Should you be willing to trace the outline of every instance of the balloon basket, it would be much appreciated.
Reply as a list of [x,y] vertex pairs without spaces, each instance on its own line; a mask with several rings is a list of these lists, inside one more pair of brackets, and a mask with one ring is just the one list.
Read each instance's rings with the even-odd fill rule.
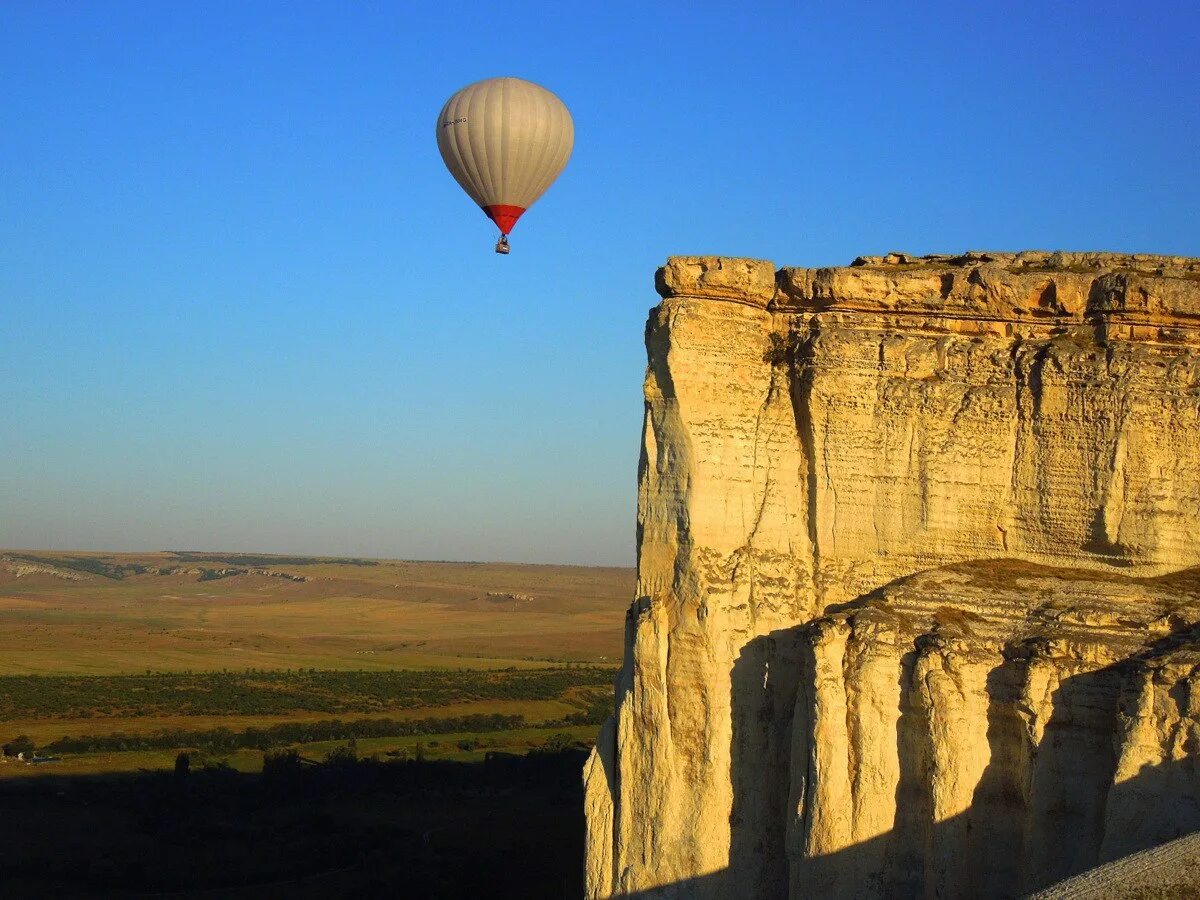
[[506,235],[501,235],[495,246],[495,252],[498,254],[506,255],[510,253],[511,249]]

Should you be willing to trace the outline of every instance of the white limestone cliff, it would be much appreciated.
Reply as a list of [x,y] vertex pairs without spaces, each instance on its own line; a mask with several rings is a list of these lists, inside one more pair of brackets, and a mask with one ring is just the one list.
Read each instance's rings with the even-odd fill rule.
[[1200,560],[1200,261],[1174,257],[1025,253],[865,258],[844,269],[776,269],[770,262],[709,257],[671,259],[657,277],[662,303],[650,314],[638,523],[638,594],[628,618],[626,660],[617,685],[617,709],[585,771],[588,896],[707,897],[1015,896],[1200,823],[1200,783],[1194,763],[1200,744],[1194,684],[1200,653],[1192,628],[1200,622],[1194,567]]

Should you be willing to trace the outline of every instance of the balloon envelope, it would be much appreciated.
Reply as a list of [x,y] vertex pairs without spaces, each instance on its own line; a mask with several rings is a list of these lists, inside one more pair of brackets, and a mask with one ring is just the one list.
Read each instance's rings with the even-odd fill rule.
[[572,151],[574,134],[572,118],[562,100],[546,89],[517,77],[502,77],[479,81],[460,90],[447,101],[437,121],[437,143],[445,164],[462,188],[507,236],[519,217],[536,201],[562,172]]

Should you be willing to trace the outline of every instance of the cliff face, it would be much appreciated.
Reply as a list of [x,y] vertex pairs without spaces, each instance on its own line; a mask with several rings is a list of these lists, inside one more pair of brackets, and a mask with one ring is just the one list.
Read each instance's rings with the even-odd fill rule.
[[1194,690],[1200,658],[1200,580],[1186,570],[1200,562],[1200,261],[1171,257],[1025,253],[866,258],[839,269],[782,269],[752,259],[674,258],[658,274],[662,303],[650,314],[638,519],[639,583],[627,623],[627,659],[617,685],[617,710],[586,769],[588,896],[722,897],[1011,896],[1200,825],[1200,694]]

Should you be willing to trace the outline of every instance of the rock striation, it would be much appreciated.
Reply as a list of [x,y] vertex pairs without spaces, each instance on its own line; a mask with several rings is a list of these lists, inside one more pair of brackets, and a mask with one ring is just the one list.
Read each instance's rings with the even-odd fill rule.
[[637,597],[627,616],[625,662],[616,686],[616,710],[585,769],[588,897],[1007,897],[1019,895],[1200,827],[1200,579],[1200,478],[1200,260],[1136,254],[1026,252],[860,258],[846,268],[778,270],[766,261],[705,257],[672,258],[656,277],[662,301],[647,322],[646,409],[639,477]]

